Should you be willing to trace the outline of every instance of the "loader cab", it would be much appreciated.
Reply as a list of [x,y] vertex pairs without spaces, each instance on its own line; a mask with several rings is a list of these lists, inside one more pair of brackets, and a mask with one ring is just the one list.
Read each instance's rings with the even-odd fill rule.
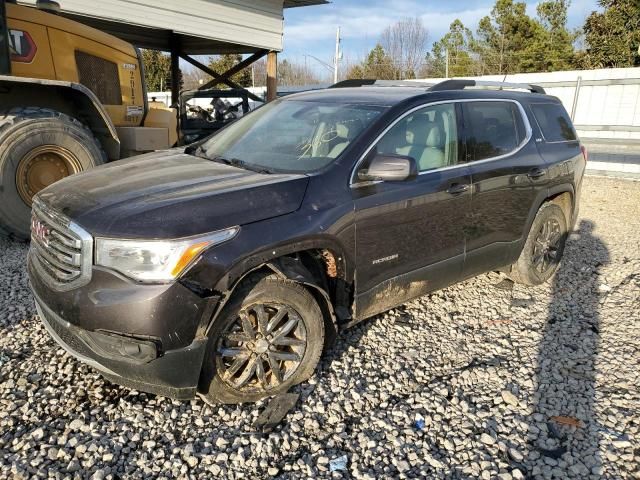
[[207,89],[205,90],[195,90],[182,92],[179,103],[179,114],[180,140],[181,144],[189,144],[206,137],[246,114],[251,110],[247,91],[243,89]]

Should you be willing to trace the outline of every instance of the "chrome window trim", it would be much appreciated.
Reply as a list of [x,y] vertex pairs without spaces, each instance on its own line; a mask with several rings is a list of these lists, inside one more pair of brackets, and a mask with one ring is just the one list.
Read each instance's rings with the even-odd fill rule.
[[54,290],[59,291],[68,291],[85,285],[90,282],[92,275],[93,253],[93,238],[90,233],[64,215],[52,209],[35,196],[32,207],[38,216],[53,227],[62,231],[67,230],[76,235],[80,243],[80,253],[81,257],[80,266],[80,275],[75,279],[69,282],[59,282],[50,275],[40,263],[40,260],[35,253],[34,247],[30,247],[29,255],[32,259],[32,263],[42,281],[48,286]]
[[426,170],[418,173],[418,176],[464,167],[474,164],[490,162],[499,160],[515,154],[521,150],[528,144],[532,137],[532,128],[523,105],[519,101],[512,99],[488,98],[480,99],[462,99],[446,100],[426,103],[415,107],[405,112],[397,118],[381,132],[360,157],[356,163],[351,173],[349,186],[352,188],[358,188],[375,184],[382,183],[382,180],[374,181],[358,181],[355,179],[356,173],[360,165],[371,151],[388,131],[394,127],[399,122],[414,112],[431,106],[445,104],[476,102],[508,102],[516,104],[518,108],[525,127],[526,135],[522,142],[513,150],[507,153],[501,155],[480,160],[476,160],[430,170]]

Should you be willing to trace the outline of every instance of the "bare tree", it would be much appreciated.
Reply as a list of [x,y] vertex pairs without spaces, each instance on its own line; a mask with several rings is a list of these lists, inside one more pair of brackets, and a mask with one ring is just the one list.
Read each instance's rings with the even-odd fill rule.
[[[302,86],[320,83],[320,79],[307,65],[298,62],[292,59],[285,58],[278,61],[277,73],[278,79],[278,85],[285,86]],[[253,64],[254,69],[253,74],[254,81],[256,86],[262,86],[266,85],[266,61],[262,59]]]
[[192,90],[198,88],[212,79],[213,78],[201,70],[195,67],[192,67],[183,73],[183,90]]
[[395,75],[397,79],[414,78],[419,70],[425,56],[426,45],[428,37],[428,33],[422,22],[418,17],[413,18],[404,18],[386,28],[381,35],[381,44],[387,54],[391,59],[396,71]]
[[278,67],[279,80],[279,84],[283,85],[298,86],[311,85],[320,83],[320,78],[311,69],[308,65],[294,61],[289,61],[284,59]]

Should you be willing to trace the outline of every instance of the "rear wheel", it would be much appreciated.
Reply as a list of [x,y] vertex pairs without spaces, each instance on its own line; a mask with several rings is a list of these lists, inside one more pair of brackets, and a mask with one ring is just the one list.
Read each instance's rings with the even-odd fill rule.
[[99,144],[90,130],[77,120],[62,113],[48,109],[30,107],[13,109],[0,114],[0,233],[24,240],[29,238],[29,223],[31,204],[34,195],[47,186],[67,176],[80,172],[104,162],[106,158]]
[[240,289],[224,308],[212,327],[200,384],[201,391],[213,402],[228,403],[250,402],[286,391],[291,387],[309,378],[317,365],[324,346],[324,323],[321,310],[314,298],[302,285],[290,281],[269,277]]
[[509,276],[516,282],[528,285],[538,285],[543,283],[553,276],[557,269],[562,257],[568,230],[566,218],[561,207],[552,203],[546,203],[540,208],[532,225],[523,249],[518,260],[513,266]]

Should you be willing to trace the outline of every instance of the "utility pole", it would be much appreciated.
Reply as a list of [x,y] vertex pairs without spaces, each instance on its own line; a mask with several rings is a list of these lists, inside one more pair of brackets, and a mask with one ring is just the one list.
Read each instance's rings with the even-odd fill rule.
[[338,83],[338,67],[341,53],[340,50],[340,26],[337,27],[336,38],[335,48],[334,65],[334,83]]
[[445,50],[445,78],[449,78],[449,50],[447,47]]

